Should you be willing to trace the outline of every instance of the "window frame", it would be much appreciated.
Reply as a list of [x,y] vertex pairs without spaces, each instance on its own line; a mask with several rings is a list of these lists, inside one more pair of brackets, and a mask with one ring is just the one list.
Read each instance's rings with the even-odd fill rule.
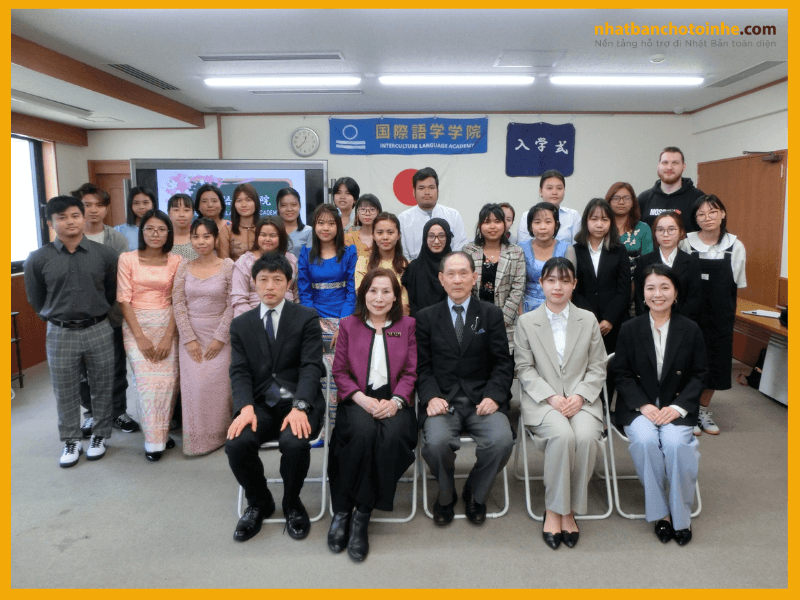
[[[29,142],[30,157],[32,168],[32,186],[34,198],[37,205],[37,217],[38,221],[37,234],[39,248],[50,241],[50,229],[46,219],[46,206],[47,200],[45,186],[43,150],[43,141],[16,134],[11,134],[11,138],[21,139]],[[19,261],[11,261],[11,273],[18,273],[23,271],[23,260]]]

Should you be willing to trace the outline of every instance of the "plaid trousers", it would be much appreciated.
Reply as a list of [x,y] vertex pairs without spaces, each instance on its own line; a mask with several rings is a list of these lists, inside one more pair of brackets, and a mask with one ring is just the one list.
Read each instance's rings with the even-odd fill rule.
[[57,407],[59,433],[62,441],[82,438],[81,426],[81,399],[80,395],[81,363],[85,363],[91,394],[92,413],[94,418],[92,434],[106,438],[111,436],[112,428],[112,391],[114,368],[114,350],[112,329],[107,319],[86,329],[73,329],[63,328],[51,323],[47,324],[46,345],[47,358]]

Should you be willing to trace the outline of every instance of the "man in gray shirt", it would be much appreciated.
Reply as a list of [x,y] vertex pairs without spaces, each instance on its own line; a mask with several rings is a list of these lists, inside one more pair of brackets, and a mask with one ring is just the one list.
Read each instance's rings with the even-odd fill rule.
[[[70,194],[83,202],[85,213],[84,236],[91,240],[111,247],[117,255],[129,251],[128,240],[123,234],[104,224],[111,198],[105,190],[91,183],[85,183]],[[122,315],[119,305],[115,302],[108,316],[114,337],[114,374],[112,392],[112,426],[126,433],[132,433],[140,430],[139,424],[127,414],[127,360],[123,342],[122,325]],[[85,367],[81,368],[82,372],[80,390],[81,404],[85,408],[83,425],[81,427],[84,439],[91,436],[93,421],[90,390]]]
[[46,351],[57,407],[60,438],[65,442],[59,466],[66,468],[76,464],[82,451],[82,437],[80,418],[80,366],[85,363],[92,396],[91,400],[94,423],[86,459],[97,460],[105,455],[105,439],[111,436],[112,407],[111,396],[114,368],[113,333],[107,317],[116,299],[117,255],[110,247],[91,241],[84,236],[84,205],[74,196],[58,196],[49,200],[46,207],[46,217],[56,234],[56,239],[30,254],[24,264],[24,276],[28,301],[40,318],[47,321]]

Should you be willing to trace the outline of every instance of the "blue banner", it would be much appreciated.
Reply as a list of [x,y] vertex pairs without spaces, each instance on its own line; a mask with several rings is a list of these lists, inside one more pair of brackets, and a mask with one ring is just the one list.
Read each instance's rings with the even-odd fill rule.
[[506,148],[506,174],[511,177],[526,176],[538,176],[550,169],[556,169],[565,176],[573,175],[574,168],[575,129],[572,124],[554,125],[541,122],[533,124],[513,123],[508,124]]
[[452,119],[446,118],[404,118],[330,119],[330,154],[368,155],[375,154],[462,154],[487,153],[488,118],[479,118]]

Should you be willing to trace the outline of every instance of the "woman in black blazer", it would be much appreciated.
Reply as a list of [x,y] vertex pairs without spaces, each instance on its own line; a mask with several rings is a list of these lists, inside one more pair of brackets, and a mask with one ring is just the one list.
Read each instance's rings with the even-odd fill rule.
[[608,355],[614,352],[620,326],[626,320],[631,288],[631,277],[630,264],[627,252],[619,240],[617,229],[613,227],[614,217],[610,204],[601,198],[595,198],[588,203],[583,213],[580,232],[576,235],[574,247],[576,256],[577,284],[573,301],[577,306],[593,312],[598,320],[605,347]]
[[650,264],[664,264],[672,268],[680,282],[682,292],[675,307],[675,312],[696,321],[699,313],[701,297],[700,282],[700,264],[698,258],[678,248],[679,242],[686,237],[682,219],[675,211],[666,211],[657,216],[652,224],[655,241],[655,251],[639,256],[634,273],[636,314],[641,316],[645,311],[643,288],[643,279],[640,274]]
[[708,370],[705,348],[700,330],[695,322],[672,311],[680,295],[680,283],[676,274],[667,265],[653,264],[642,271],[644,300],[649,312],[627,322],[621,327],[612,368],[615,373],[618,396],[615,415],[617,428],[623,428],[631,443],[629,448],[639,477],[645,487],[646,520],[656,522],[655,533],[664,544],[674,537],[680,546],[691,541],[691,510],[697,477],[699,453],[693,431]]

